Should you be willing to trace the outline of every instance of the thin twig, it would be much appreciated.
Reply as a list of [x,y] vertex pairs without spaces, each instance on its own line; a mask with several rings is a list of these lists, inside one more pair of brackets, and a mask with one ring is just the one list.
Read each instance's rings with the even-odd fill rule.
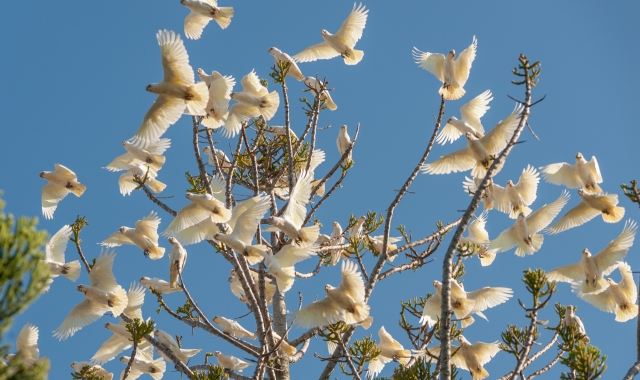
[[205,187],[207,193],[211,195],[213,194],[212,190],[207,174],[206,169],[202,160],[200,153],[198,142],[198,127],[200,123],[198,120],[197,116],[192,116],[193,128],[193,145],[195,157],[198,165],[199,170],[199,174],[201,182]]
[[172,209],[162,202],[150,191],[146,185],[142,185],[141,187],[150,200],[157,205],[170,214],[175,217],[178,213]]

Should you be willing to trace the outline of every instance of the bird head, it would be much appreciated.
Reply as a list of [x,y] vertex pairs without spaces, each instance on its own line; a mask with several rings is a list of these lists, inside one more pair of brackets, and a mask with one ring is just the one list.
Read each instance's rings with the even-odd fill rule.
[[579,152],[577,153],[575,158],[578,159],[584,159],[583,155]]
[[458,338],[458,342],[460,343],[460,345],[468,344],[467,345],[471,343],[462,335],[461,334]]
[[185,197],[190,200],[192,199],[193,195],[192,193],[187,193],[186,192]]
[[187,0],[180,0],[180,3],[184,5],[186,1]]
[[169,243],[173,245],[178,244],[178,242],[176,238],[175,237],[171,237],[168,239]]
[[202,76],[206,75],[205,71],[201,68],[198,68],[197,71],[198,74]]
[[156,338],[160,336],[160,330],[156,329],[154,332],[154,335]]
[[327,291],[327,292],[331,290],[336,289],[331,285],[327,284],[326,286],[325,284],[325,291]]
[[141,276],[140,281],[143,285],[147,285],[147,284],[150,279],[151,278],[144,276],[146,277],[142,277]]
[[119,358],[119,361],[126,363],[128,363],[128,358],[124,356],[123,356]]
[[591,255],[590,251],[586,248],[584,248],[582,252],[583,256],[587,257],[591,257]]
[[607,283],[610,285],[615,285],[615,282],[610,278],[606,278]]
[[574,307],[572,305],[568,305],[566,308],[566,313],[567,311],[568,315],[572,315],[574,310],[573,311]]
[[87,288],[83,285],[78,285],[77,287],[77,291],[84,293],[86,289]]
[[235,100],[235,93],[231,92],[229,96],[230,96],[230,98]]
[[449,58],[454,58],[456,57],[456,53],[455,50],[451,49],[453,50],[450,50],[448,54],[451,57]]
[[217,320],[219,317],[220,316],[215,316],[212,318],[213,322],[218,323]]
[[521,221],[521,220],[525,218],[525,217],[524,213],[520,212],[517,217],[517,220]]
[[436,280],[434,280],[433,283],[434,288],[436,288],[436,289],[440,288],[442,284],[441,283],[440,281]]
[[331,224],[335,227],[338,227],[339,226],[338,222],[335,222],[335,221]]
[[578,192],[579,196],[583,196],[584,195],[584,191],[583,189],[579,189]]
[[340,132],[345,132],[347,131],[347,127],[346,125],[342,125],[340,129],[342,131]]
[[453,117],[450,117],[447,121],[447,123],[453,123],[451,122],[456,121],[458,120],[457,118],[452,116]]
[[71,368],[75,370],[76,362],[72,362],[70,366],[71,366]]
[[324,28],[321,32],[322,36],[328,36],[332,34],[330,33],[325,29]]
[[515,185],[513,183],[512,180],[508,180],[507,182],[507,186],[512,187]]
[[228,278],[228,282],[233,282],[235,281],[235,277],[232,276]]
[[126,232],[127,228],[128,227],[123,226],[119,228],[119,232],[123,234]]
[[209,146],[205,146],[207,147],[204,147],[203,152],[208,155],[211,155],[211,148]]
[[219,351],[215,351],[214,354],[216,357],[222,354],[221,353],[220,351]]
[[107,322],[108,323],[105,323],[104,327],[108,329],[109,329],[109,327],[111,324]]
[[152,85],[150,84],[146,86],[145,89],[147,91],[151,92]]
[[467,132],[466,131],[465,136],[468,140],[474,140],[475,138],[474,134],[471,132]]
[[39,175],[41,178],[44,178],[45,174],[44,170],[43,172],[40,172]]
[[274,47],[270,47],[268,51],[271,55],[275,55],[276,53],[280,52],[280,50]]

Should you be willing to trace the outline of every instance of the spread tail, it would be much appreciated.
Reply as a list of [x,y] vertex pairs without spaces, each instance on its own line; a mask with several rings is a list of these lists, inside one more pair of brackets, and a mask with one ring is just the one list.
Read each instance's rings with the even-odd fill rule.
[[625,209],[622,207],[614,206],[606,209],[602,214],[603,220],[608,223],[616,223],[620,221],[624,216],[625,214]]
[[79,260],[77,260],[64,264],[67,269],[67,273],[62,275],[74,282],[79,278],[81,270],[81,268]]
[[350,65],[355,65],[361,61],[364,56],[364,52],[365,51],[352,49],[350,55],[342,58],[344,58],[344,60],[345,64]]
[[156,260],[161,258],[163,257],[165,252],[165,248],[156,246],[151,246],[147,251],[149,255],[149,256],[152,260]]

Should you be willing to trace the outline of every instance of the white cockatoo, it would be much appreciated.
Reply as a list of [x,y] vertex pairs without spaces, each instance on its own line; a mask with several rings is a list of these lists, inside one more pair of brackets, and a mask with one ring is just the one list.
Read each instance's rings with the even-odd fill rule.
[[[473,380],[481,380],[486,378],[490,375],[483,366],[486,364],[500,351],[499,342],[488,343],[478,342],[471,344],[464,336],[460,335],[458,339],[460,346],[451,345],[451,351],[453,354],[450,359],[450,363],[461,369],[466,370],[470,372]],[[422,350],[414,350],[414,354],[420,354],[426,362],[435,360],[431,355],[439,358],[440,352],[440,346],[436,346],[427,349],[430,355],[428,355]]]
[[[166,370],[166,363],[164,358],[160,357],[154,360],[153,357],[153,346],[149,345],[138,350],[138,355],[134,358],[129,375],[126,379],[135,379],[145,373],[148,374],[156,380],[161,380]],[[131,357],[123,356],[118,359],[128,365]],[[120,379],[122,379],[124,371],[120,374]]]
[[513,226],[505,230],[495,239],[491,241],[488,248],[496,250],[496,253],[506,251],[517,245],[515,254],[522,257],[526,254],[532,254],[538,251],[542,246],[544,239],[543,235],[538,233],[548,226],[559,213],[569,200],[569,193],[565,190],[558,199],[547,205],[546,204],[526,217],[521,212],[517,217]]
[[364,55],[363,51],[354,49],[357,42],[362,36],[363,31],[366,25],[368,11],[362,4],[358,5],[354,4],[353,9],[341,26],[339,30],[334,34],[329,33],[326,29],[321,30],[321,34],[324,41],[306,48],[292,58],[298,62],[308,62],[315,61],[319,59],[330,59],[339,56],[343,57],[345,64],[350,65],[354,65],[360,62]]
[[58,164],[54,164],[55,168],[53,172],[44,171],[40,173],[40,177],[48,181],[42,188],[42,211],[45,219],[52,219],[59,202],[66,197],[67,194],[71,192],[78,197],[82,196],[87,187],[78,182],[76,174],[65,166]]
[[571,165],[565,162],[557,163],[544,166],[540,168],[543,178],[548,182],[553,184],[565,186],[569,188],[583,188],[585,192],[589,194],[602,193],[603,191],[598,184],[603,182],[597,159],[593,155],[590,161],[586,161],[582,154],[578,152],[576,156],[576,161],[575,165]]
[[185,36],[190,39],[195,40],[200,38],[204,29],[211,20],[214,20],[222,29],[226,29],[231,24],[231,19],[234,15],[234,7],[218,7],[218,0],[180,0],[181,4],[190,9],[191,12],[187,15],[184,21],[184,26]]
[[[322,180],[313,180],[315,169],[326,160],[326,155],[324,151],[320,149],[314,149],[311,155],[310,164],[307,172],[312,180],[311,185],[312,190]],[[286,168],[284,173],[276,182],[274,190],[276,196],[283,197],[289,194],[289,174]],[[307,160],[301,160],[303,161],[294,162],[293,165],[294,173],[305,170],[307,166]],[[316,191],[315,195],[320,196],[324,195],[325,187],[325,183]],[[295,176],[294,181],[295,183]]]
[[71,363],[71,368],[75,371],[79,373],[87,367],[89,367],[91,371],[95,370],[95,375],[100,377],[104,380],[113,380],[113,373],[108,372],[103,368],[99,365],[94,364],[86,361],[79,361]]
[[455,117],[451,117],[447,120],[446,124],[435,140],[439,144],[444,145],[447,143],[452,143],[468,132],[473,133],[477,139],[483,137],[485,132],[480,120],[489,108],[488,104],[493,98],[490,90],[485,91],[464,105],[460,109],[461,118],[460,120]]
[[618,194],[587,194],[583,189],[579,189],[578,194],[583,201],[571,209],[556,222],[545,231],[551,234],[556,234],[578,226],[582,225],[601,214],[603,219],[606,223],[618,223],[624,216],[625,212],[625,208],[618,206]]
[[369,362],[367,373],[367,378],[372,379],[380,373],[384,367],[384,365],[392,361],[396,361],[405,366],[409,363],[412,355],[410,350],[405,350],[403,346],[389,334],[382,325],[378,333],[380,341],[376,344],[376,348],[381,351],[377,357]]
[[362,239],[363,231],[363,225],[366,220],[366,216],[362,216],[357,219],[357,220],[355,224],[348,230],[348,237],[349,239],[354,238],[358,240]]
[[[484,211],[488,211],[494,209],[495,204],[495,200],[493,196],[493,181],[490,177],[487,187],[486,186],[481,195],[481,199],[483,203]],[[465,192],[470,196],[474,196],[476,192],[482,183],[483,177],[478,177],[470,178],[465,175],[465,181],[463,181],[463,188]]]
[[547,277],[549,281],[555,281],[568,282],[572,283],[575,291],[582,294],[597,293],[601,292],[607,288],[607,283],[603,277],[608,275],[614,271],[627,255],[629,249],[633,244],[637,230],[637,224],[629,219],[626,223],[620,235],[613,240],[601,251],[593,256],[588,249],[584,248],[582,252],[582,257],[579,262],[557,268],[547,273]]
[[431,163],[422,165],[421,170],[427,174],[448,174],[452,172],[463,172],[472,169],[472,175],[476,178],[483,178],[487,170],[491,165],[494,157],[498,155],[505,148],[512,137],[519,123],[523,109],[522,105],[518,104],[507,118],[501,121],[490,131],[484,136],[478,139],[470,131],[465,134],[467,141],[467,146],[459,150],[440,157],[439,159]]
[[[245,293],[239,278],[235,272],[235,270],[231,270],[232,276],[227,279],[230,283],[230,289],[233,294],[243,302],[249,304],[249,301]],[[268,306],[272,304],[272,299],[277,289],[276,285],[273,284],[271,279],[265,277],[265,296],[267,300],[267,304]],[[257,272],[250,271],[256,285],[256,288],[253,289],[254,293],[259,296],[260,293],[258,287],[259,276]]]
[[533,166],[529,165],[523,171],[517,183],[515,185],[512,180],[508,180],[504,188],[494,183],[491,190],[491,194],[493,198],[495,207],[499,211],[508,214],[511,219],[516,219],[518,214],[522,212],[527,217],[532,211],[528,206],[532,204],[535,200],[539,181],[539,174]]
[[310,304],[298,311],[295,317],[298,327],[305,328],[324,326],[342,321],[349,325],[363,323],[369,316],[370,310],[370,306],[366,304],[364,297],[365,293],[364,282],[361,275],[358,271],[357,264],[347,260],[342,261],[341,273],[342,281],[339,287],[336,288],[328,284],[324,287],[328,297]]
[[74,307],[66,318],[62,323],[54,332],[54,336],[60,340],[65,340],[74,334],[83,327],[98,320],[105,313],[111,311],[114,317],[118,317],[126,307],[128,301],[126,291],[117,283],[112,270],[114,259],[117,253],[107,251],[101,253],[97,261],[93,266],[89,275],[91,286],[85,285],[78,285],[77,290],[85,295],[86,299]]
[[117,157],[104,168],[113,172],[126,170],[132,167],[141,165],[149,168],[149,173],[155,177],[166,161],[166,157],[162,155],[171,146],[170,139],[166,138],[162,138],[152,142],[151,141],[146,144],[142,140],[134,138],[122,143],[127,153],[121,155]]
[[269,209],[271,204],[268,196],[261,195],[249,199],[239,204],[233,209],[231,218],[228,223],[233,232],[227,234],[217,233],[213,235],[213,239],[222,243],[229,247],[239,254],[244,254],[251,265],[255,264],[263,260],[263,253],[260,252],[266,252],[267,247],[261,244],[251,245],[260,221]]
[[[374,250],[374,253],[377,255],[381,254],[383,250],[383,243],[384,235],[372,236],[365,236],[365,238],[369,243]],[[387,244],[387,253],[389,253],[397,248],[396,243],[403,239],[399,237],[389,237]],[[397,254],[388,258],[390,262],[393,262],[397,256]]]
[[79,260],[75,260],[67,263],[65,261],[65,252],[70,238],[73,232],[70,225],[65,225],[48,241],[45,247],[45,259],[41,261],[45,261],[49,266],[49,279],[43,291],[44,292],[48,291],[54,278],[61,275],[74,282],[79,278],[81,269]]
[[18,335],[16,342],[16,354],[7,354],[2,358],[10,362],[16,355],[20,355],[20,358],[25,365],[32,367],[41,362],[47,362],[50,367],[50,365],[48,357],[44,357],[40,358],[40,352],[38,346],[39,331],[38,327],[30,323],[26,323],[23,327]]
[[224,203],[217,199],[215,195],[205,194],[186,193],[186,197],[191,203],[180,210],[165,231],[161,235],[168,236],[173,236],[187,228],[195,225],[203,221],[208,220],[213,223],[225,223],[231,218],[232,214],[231,210],[227,209]]
[[455,50],[450,50],[446,56],[440,53],[435,53],[423,52],[414,47],[413,52],[413,56],[420,67],[434,75],[443,85],[438,92],[447,100],[455,100],[459,99],[465,94],[464,85],[468,79],[473,62],[476,56],[477,48],[477,40],[474,35],[471,45],[460,53],[457,59]]
[[326,89],[325,84],[321,81],[311,76],[307,76],[304,80],[304,84],[309,88],[314,97],[320,92],[320,101],[324,101],[327,107],[330,111],[335,111],[338,107],[331,97],[330,92]]
[[[333,222],[333,230],[330,236],[330,246],[343,245],[345,242],[345,238],[343,235],[343,230],[341,226],[338,222]],[[347,259],[348,256],[344,249],[340,248],[330,250],[331,260],[331,264],[335,266],[339,262],[341,258]]]
[[[162,344],[167,348],[172,351],[174,355],[184,363],[186,363],[192,357],[199,353],[203,349],[190,349],[180,348],[176,340],[170,334],[158,329],[154,331],[154,335],[158,342]],[[156,350],[158,354],[166,359],[166,360],[171,361],[162,351]]]
[[[231,167],[231,162],[225,153],[221,150],[214,148],[215,155],[218,164],[225,173],[227,173]],[[203,152],[209,157],[207,162],[215,168],[216,166],[210,146],[203,147]]]
[[282,51],[275,47],[271,47],[268,51],[274,57],[276,66],[280,62],[284,62],[289,63],[289,67],[287,73],[290,76],[299,81],[303,80],[304,76],[294,60],[286,53],[282,52]]
[[169,253],[170,265],[170,281],[169,281],[171,288],[179,288],[178,281],[179,276],[182,272],[186,263],[187,257],[187,251],[180,243],[176,238],[172,237],[168,239],[172,247]]
[[301,171],[298,176],[285,209],[281,217],[274,216],[268,217],[267,222],[271,225],[263,230],[269,232],[281,231],[291,239],[293,243],[301,247],[308,246],[315,242],[320,232],[319,225],[313,225],[305,227],[303,224],[306,217],[306,207],[310,200],[313,180],[311,173],[305,171]]
[[157,278],[142,277],[140,280],[141,284],[148,288],[149,290],[153,290],[161,294],[167,294],[178,291],[183,290],[180,288],[171,288],[170,284],[167,281]]
[[230,96],[232,90],[236,83],[232,76],[223,76],[218,72],[214,70],[211,75],[207,75],[200,67],[197,72],[201,80],[206,83],[209,89],[209,97],[206,109],[207,115],[201,120],[201,124],[207,128],[214,129],[221,127],[224,123],[228,115],[228,108],[231,97]]
[[625,322],[637,316],[638,314],[638,305],[635,304],[637,299],[637,287],[633,278],[633,274],[630,266],[625,262],[621,262],[618,268],[622,278],[620,283],[615,283],[611,278],[607,278],[608,288],[600,293],[594,294],[578,294],[581,298],[603,311],[616,314],[615,320],[619,322]]
[[[492,308],[505,302],[514,295],[511,288],[497,287],[485,287],[472,292],[466,292],[461,284],[452,279],[451,282],[451,301],[452,309],[457,319],[461,320],[462,327],[465,328],[474,323],[475,321],[471,314],[475,314],[486,320],[488,320],[482,312],[488,308]],[[427,300],[424,307],[422,316],[420,320],[421,324],[426,324],[430,327],[433,327],[440,317],[441,313],[442,293],[442,283],[436,280],[432,283],[437,292]]]
[[584,325],[580,317],[575,314],[575,307],[570,305],[566,307],[565,314],[563,320],[563,324],[567,327],[571,326],[575,326],[577,334],[585,336],[580,340],[586,343],[590,343],[590,340],[586,333]]
[[249,338],[255,340],[257,336],[243,327],[236,321],[220,316],[214,316],[212,319],[214,323],[218,324],[225,333],[232,336],[240,338]]
[[147,85],[146,90],[158,95],[154,103],[144,117],[143,121],[136,134],[136,140],[140,142],[140,147],[144,148],[158,140],[167,129],[178,120],[185,111],[185,107],[188,114],[195,115],[206,115],[205,107],[208,101],[208,89],[206,83],[202,82],[195,83],[195,78],[193,70],[189,63],[189,57],[180,36],[173,31],[161,30],[156,35],[160,47],[164,76],[162,82]]
[[295,270],[294,265],[302,261],[317,255],[318,246],[314,244],[307,246],[300,247],[296,245],[288,244],[282,247],[277,254],[273,255],[270,250],[265,252],[265,264],[270,274],[275,277],[278,287],[281,292],[285,292],[291,289],[295,279]]
[[[289,355],[294,355],[297,351],[297,349],[293,346],[288,343],[285,339],[283,339],[278,347],[278,351],[283,352]],[[271,332],[275,341],[276,345],[281,340],[281,336],[274,331],[272,330]]]
[[219,351],[215,351],[214,354],[217,360],[219,365],[224,368],[232,371],[243,372],[243,369],[253,365],[252,363],[248,363],[234,356],[230,355],[224,355]]
[[[91,359],[91,363],[102,365],[112,359],[126,349],[130,348],[133,344],[131,335],[126,328],[126,324],[120,318],[117,323],[106,323],[104,327],[112,332],[112,336],[105,341]],[[141,322],[143,321],[142,312],[142,305],[144,302],[145,288],[137,283],[132,283],[127,294],[128,301],[127,306],[122,312],[132,319],[138,318]],[[150,343],[143,340],[140,346],[143,348]]]
[[158,246],[158,240],[159,236],[157,231],[161,220],[155,211],[151,211],[149,215],[135,223],[135,228],[123,226],[116,232],[111,235],[100,244],[107,247],[113,247],[125,244],[135,245],[143,250],[145,256],[154,260],[162,258],[165,252],[165,248]]
[[[263,128],[265,132],[268,132],[273,134],[277,136],[286,136],[286,126],[266,125]],[[295,142],[299,140],[298,136],[297,136],[293,130],[289,129],[289,131],[290,137],[292,142]]]
[[152,173],[148,166],[144,165],[136,165],[129,168],[119,177],[118,182],[120,192],[123,196],[130,195],[133,190],[137,189],[140,185],[135,180],[137,176],[139,180],[144,180],[144,184],[146,185],[156,194],[161,192],[165,189],[167,185],[157,180],[156,175]]
[[486,230],[486,224],[488,217],[488,213],[489,212],[485,211],[477,217],[467,226],[468,235],[460,238],[459,245],[472,244],[485,245],[490,243],[488,232]]
[[243,92],[234,92],[230,94],[231,99],[236,100],[237,103],[233,104],[230,109],[222,131],[222,136],[228,138],[233,137],[239,133],[242,128],[242,123],[247,121],[252,118],[262,116],[265,121],[269,120],[275,115],[280,103],[279,93],[275,90],[269,93],[267,88],[261,84],[259,79],[254,70],[242,78],[241,83],[243,88]]
[[[347,131],[347,127],[348,126],[344,125],[340,128],[338,136],[336,140],[336,144],[339,152],[341,156],[343,156],[351,144],[351,140],[349,135]],[[353,149],[348,155],[344,162],[349,163],[352,159],[352,155]]]

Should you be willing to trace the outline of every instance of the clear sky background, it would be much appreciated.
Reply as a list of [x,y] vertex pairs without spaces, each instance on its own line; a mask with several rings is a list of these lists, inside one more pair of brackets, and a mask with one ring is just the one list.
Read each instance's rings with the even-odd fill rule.
[[[637,88],[640,84],[636,63],[640,61],[637,2],[482,2],[368,1],[369,16],[363,37],[355,47],[366,52],[361,64],[347,67],[340,58],[299,65],[304,74],[328,78],[338,110],[322,112],[318,126],[332,128],[318,132],[318,147],[326,151],[328,160],[315,171],[324,176],[339,156],[334,142],[340,125],[347,124],[352,135],[358,122],[362,127],[354,153],[355,164],[340,190],[316,213],[328,235],[334,220],[345,226],[351,213],[384,212],[426,148],[438,110],[440,82],[413,62],[410,49],[444,53],[467,48],[476,34],[479,48],[463,99],[446,103],[445,118],[459,115],[459,107],[488,88],[495,96],[482,122],[487,130],[509,114],[515,105],[506,95],[523,98],[524,88],[510,84],[520,52],[543,64],[539,85],[533,89],[534,100],[546,95],[546,100],[533,108],[530,122],[541,142],[526,131],[496,181],[502,185],[509,179],[516,179],[528,163],[536,167],[562,161],[573,163],[576,152],[597,157],[604,180],[603,190],[620,194],[621,205],[628,209],[623,222],[609,226],[599,217],[583,226],[545,239],[542,249],[532,256],[516,257],[512,250],[499,254],[493,265],[482,268],[476,258],[467,259],[466,290],[487,286],[513,287],[516,296],[505,304],[485,312],[490,322],[478,319],[464,334],[471,341],[496,342],[508,323],[524,326],[528,322],[516,299],[532,304],[520,279],[525,268],[551,269],[578,261],[583,247],[597,253],[621,232],[626,219],[639,219],[638,208],[621,196],[620,184],[638,176]],[[183,35],[183,20],[189,11],[177,1],[116,1],[102,2],[5,1],[0,3],[0,35],[2,86],[0,101],[3,129],[0,139],[0,184],[8,213],[40,217],[39,227],[53,233],[82,214],[91,224],[82,231],[83,247],[89,260],[99,255],[99,243],[123,225],[129,226],[155,209],[162,218],[162,230],[172,219],[139,192],[123,198],[118,192],[118,174],[101,169],[124,151],[120,143],[133,135],[156,96],[145,91],[146,84],[162,80],[159,50],[155,35],[159,29],[171,29]],[[253,69],[265,79],[274,61],[266,50],[273,45],[292,55],[321,40],[321,28],[335,33],[354,5],[345,1],[306,2],[282,1],[221,3],[235,7],[235,17],[226,31],[211,22],[198,41],[185,40],[193,69],[215,70],[239,80]],[[114,320],[106,316],[61,343],[50,334],[83,297],[69,280],[56,278],[51,290],[17,318],[4,343],[13,341],[26,321],[40,327],[40,351],[52,359],[51,379],[69,378],[71,361],[88,360],[110,334],[102,325]],[[393,218],[393,228],[403,223],[416,239],[432,233],[438,220],[449,222],[458,218],[471,200],[462,190],[463,173],[440,176],[419,175]],[[635,319],[622,324],[573,295],[568,284],[560,283],[552,301],[576,305],[593,344],[608,356],[606,378],[620,378],[635,360]],[[207,316],[239,317],[248,309],[230,293],[227,280],[230,266],[205,243],[188,247],[189,257],[184,274],[190,290]],[[368,332],[358,328],[355,338],[376,333],[382,325],[407,348],[411,345],[397,324],[400,301],[433,292],[432,281],[440,278],[445,245],[432,262],[416,273],[399,274],[378,284],[370,301],[374,324]],[[164,135],[173,141],[159,179],[169,184],[162,196],[176,196],[165,201],[176,210],[186,205],[184,171],[198,172],[191,146],[191,119],[185,116]],[[41,170],[53,170],[54,162],[70,167],[88,188],[82,199],[71,195],[61,202],[52,221],[41,218]],[[189,364],[202,364],[205,351],[245,356],[227,342],[173,321],[166,313],[155,315],[156,301],[148,292],[142,315],[156,319],[158,328],[183,335],[183,347],[204,349]],[[168,259],[146,260],[136,246],[116,248],[115,276],[125,288],[142,276],[168,278]],[[339,284],[339,267],[325,268],[317,278],[297,281],[287,296],[290,311],[297,307],[298,291],[303,293],[305,305],[324,294],[324,283]],[[327,355],[322,339],[314,339],[305,358],[292,366],[293,378],[317,378],[323,367],[312,354]],[[289,79],[293,129],[300,134],[306,121],[298,101],[304,85]],[[486,367],[493,379],[515,367],[515,359],[502,351]],[[563,188],[541,181],[533,210],[558,198]],[[487,227],[492,239],[514,222],[505,215],[492,210]],[[435,146],[428,162],[464,146],[462,139],[453,145]],[[625,259],[636,270],[640,263],[637,242]],[[526,371],[526,375],[546,364],[556,355],[554,349]],[[184,295],[176,293],[164,297],[173,308],[184,304]],[[553,326],[558,322],[551,306],[540,315]],[[115,360],[104,367],[118,375],[125,365]],[[282,126],[285,115],[281,109],[270,123]],[[253,318],[247,316],[239,321],[253,331]],[[563,367],[558,365],[545,377],[556,378]],[[576,190],[564,212],[579,202]],[[78,258],[71,244],[67,252],[68,261]],[[230,142],[215,135],[228,154]],[[316,262],[304,262],[299,271],[311,269]],[[292,329],[291,340],[306,330]],[[388,365],[381,375],[390,376],[393,365]],[[89,282],[84,270],[78,283]],[[369,255],[365,262],[370,269],[374,262]],[[167,372],[165,378],[178,378],[178,374]],[[541,343],[552,335],[545,330]]]

